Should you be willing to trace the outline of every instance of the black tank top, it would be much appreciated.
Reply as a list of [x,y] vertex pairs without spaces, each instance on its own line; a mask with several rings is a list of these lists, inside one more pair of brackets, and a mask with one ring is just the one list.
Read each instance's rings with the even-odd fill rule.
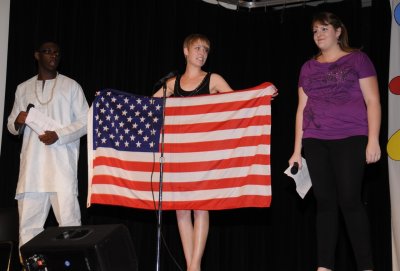
[[210,90],[209,86],[211,73],[209,72],[208,72],[201,82],[195,89],[190,91],[182,90],[180,83],[181,75],[177,75],[175,82],[174,89],[174,96],[177,97],[183,97],[201,95],[206,94],[210,94]]

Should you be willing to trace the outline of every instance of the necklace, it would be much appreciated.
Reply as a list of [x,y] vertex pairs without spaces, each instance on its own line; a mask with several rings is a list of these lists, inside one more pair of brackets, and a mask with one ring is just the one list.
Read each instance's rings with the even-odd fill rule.
[[[51,94],[49,100],[45,102],[42,102],[39,98],[39,96],[37,92],[37,85],[38,85],[36,81],[35,85],[35,94],[36,98],[41,105],[46,105],[51,102],[52,98],[53,100],[54,90],[55,89],[57,82],[58,76],[58,72],[57,72],[53,86],[51,90]],[[39,81],[38,78],[37,81]]]

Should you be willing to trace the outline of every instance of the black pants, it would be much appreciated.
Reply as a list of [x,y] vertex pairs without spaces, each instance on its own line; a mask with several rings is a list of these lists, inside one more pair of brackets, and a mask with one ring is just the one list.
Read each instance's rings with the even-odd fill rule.
[[318,252],[318,266],[333,269],[335,260],[335,252],[338,236],[338,220],[339,210],[342,212],[347,230],[359,270],[373,269],[369,225],[369,221],[363,204],[361,198],[363,176],[366,163],[366,151],[367,137],[363,136],[356,136],[338,140],[303,139],[303,145],[305,158],[308,166],[313,186],[313,190],[317,201],[317,219],[316,223]]

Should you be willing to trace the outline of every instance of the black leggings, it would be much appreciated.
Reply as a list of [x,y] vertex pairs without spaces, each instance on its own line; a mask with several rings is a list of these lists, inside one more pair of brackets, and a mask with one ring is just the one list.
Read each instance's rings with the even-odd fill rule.
[[366,152],[367,137],[363,136],[356,136],[338,140],[303,139],[304,152],[313,186],[313,190],[317,201],[317,218],[316,225],[317,231],[318,261],[319,267],[334,269],[335,253],[338,235],[338,214],[339,210],[342,212],[347,230],[353,249],[359,270],[373,269],[369,227],[369,221],[361,197],[363,175],[366,163]]

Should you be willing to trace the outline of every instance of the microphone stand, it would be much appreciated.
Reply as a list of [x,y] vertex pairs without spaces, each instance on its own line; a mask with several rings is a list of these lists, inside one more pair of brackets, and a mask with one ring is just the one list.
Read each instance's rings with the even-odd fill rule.
[[160,169],[159,190],[159,201],[157,213],[157,245],[156,266],[156,271],[160,271],[160,261],[161,239],[162,217],[162,192],[163,180],[164,158],[164,132],[165,116],[166,94],[166,79],[162,86],[163,88],[163,110],[162,115],[163,123],[161,127],[161,142],[160,163]]

